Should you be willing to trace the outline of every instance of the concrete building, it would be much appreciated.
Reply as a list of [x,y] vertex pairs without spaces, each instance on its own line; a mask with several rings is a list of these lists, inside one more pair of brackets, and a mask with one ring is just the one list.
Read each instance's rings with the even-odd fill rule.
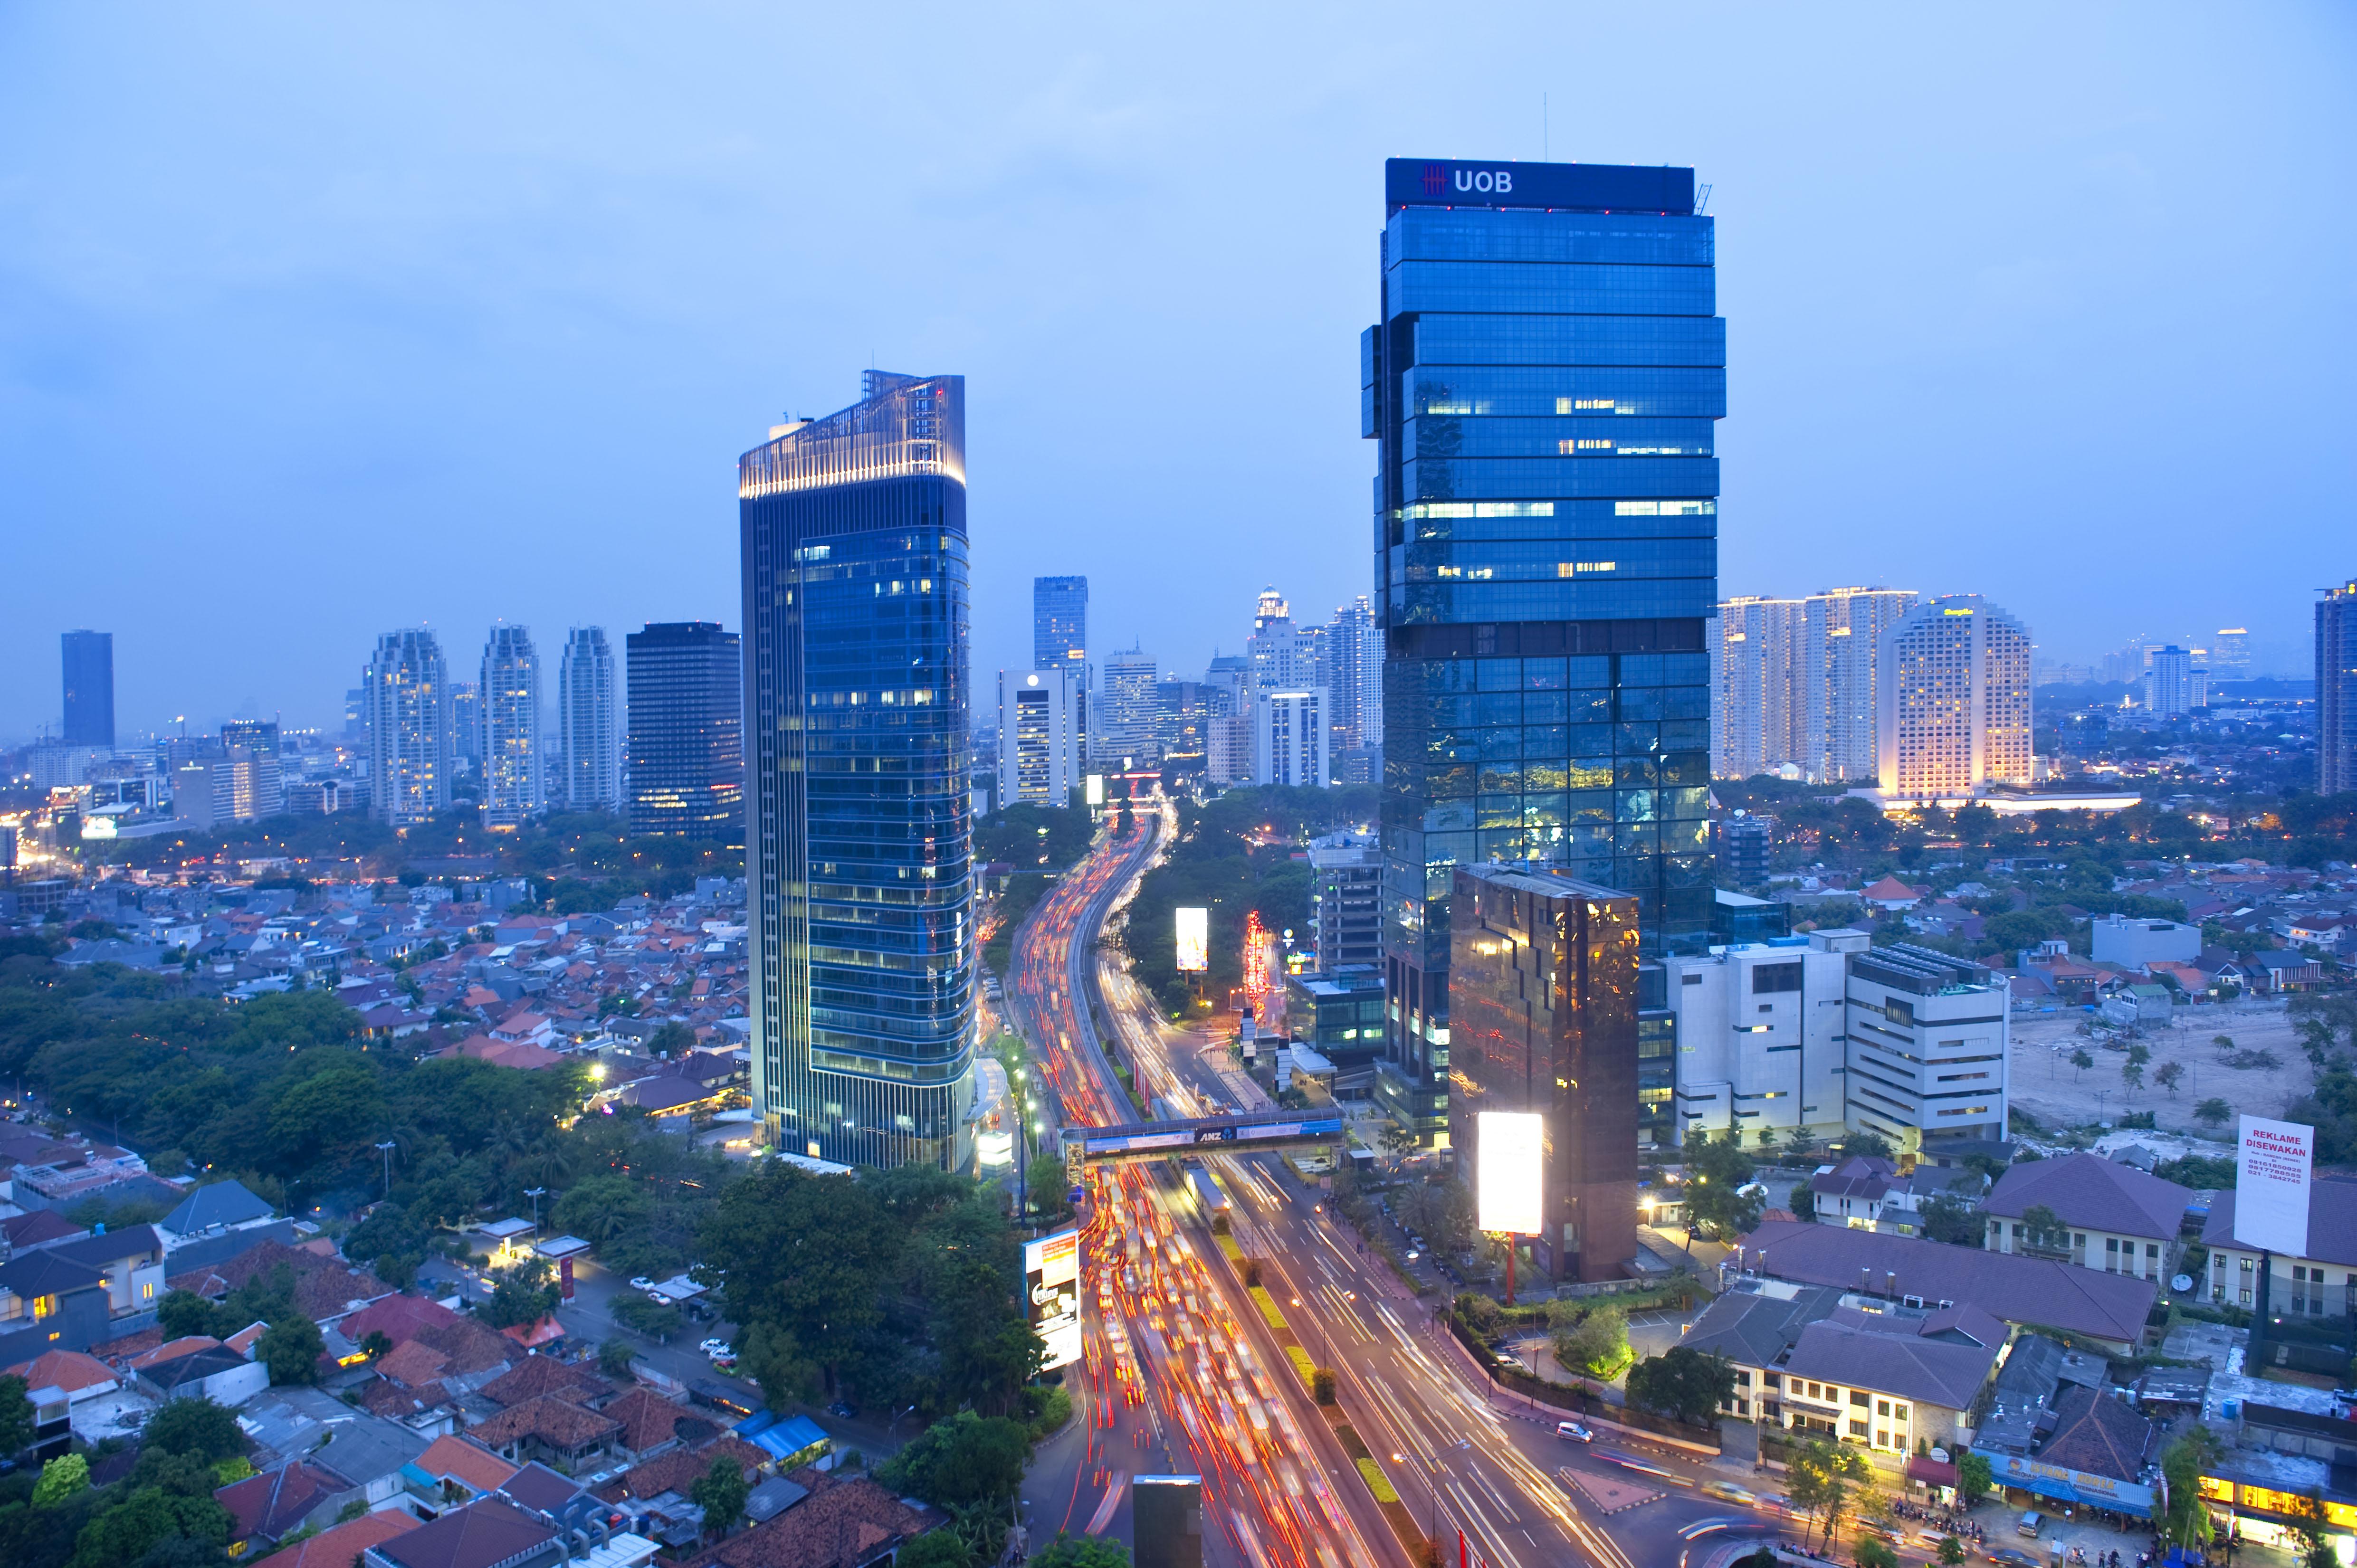
[[527,628],[500,623],[490,628],[482,658],[479,689],[482,703],[481,800],[485,826],[495,832],[515,830],[543,805],[540,710],[541,666]]
[[1818,1136],[1835,1136],[1845,1128],[1846,996],[1848,957],[1871,940],[1863,931],[1830,930],[1798,938],[1717,948],[1704,955],[1665,957],[1668,1005],[1675,1017],[1674,1136],[1683,1144],[1698,1133],[1740,1129],[1747,1145],[1756,1145],[1764,1131],[1782,1136],[1803,1126]]
[[363,673],[369,737],[369,792],[372,814],[397,828],[425,822],[449,804],[456,750],[447,673],[438,639],[432,631],[418,628],[382,634]]
[[1310,904],[1313,945],[1319,971],[1330,973],[1346,966],[1378,965],[1383,961],[1381,894],[1383,858],[1375,834],[1344,832],[1312,841],[1308,848],[1311,879]]
[[2326,591],[2315,609],[2314,667],[2318,691],[2318,793],[2328,796],[2357,790],[2357,577]]
[[1587,1282],[1622,1277],[1636,1251],[1639,967],[1641,943],[1637,898],[1548,871],[1462,865],[1454,868],[1451,904],[1452,1036],[1448,1059],[1448,1127],[1461,1169],[1480,1169],[1480,1116],[1488,1112],[1537,1113],[1545,1120],[1542,1233],[1530,1239],[1530,1262],[1543,1276]]
[[558,698],[560,773],[548,791],[550,803],[576,811],[618,811],[622,805],[621,782],[622,725],[621,678],[612,649],[601,627],[571,628],[560,659]]
[[1157,757],[1157,664],[1155,657],[1135,649],[1109,654],[1103,661],[1094,749],[1091,760],[1093,770],[1109,773],[1150,763]]
[[680,836],[738,846],[745,835],[744,659],[740,635],[714,623],[650,623],[625,637],[627,694],[627,796],[631,832],[638,835]]
[[[2064,1259],[2077,1267],[2161,1283],[2174,1274],[2184,1247],[2179,1236],[2194,1192],[2179,1185],[2093,1154],[2083,1153],[2009,1166],[1983,1204],[1987,1228],[1986,1251]],[[2041,1237],[2025,1217],[2040,1208],[2052,1211],[2062,1226],[2059,1232]]]
[[1814,781],[1872,785],[1878,776],[1878,728],[1881,683],[1880,646],[1884,635],[1914,606],[1918,596],[1913,591],[1857,586],[1827,589],[1804,600],[1802,641],[1809,683],[1804,702],[1803,754]]
[[1936,598],[1913,607],[1885,633],[1878,650],[1878,786],[1886,800],[1957,800],[1996,784],[2026,786],[2032,781],[2030,634],[2018,620],[1975,596]]
[[[2322,1177],[2310,1181],[2306,1242],[2298,1254],[2271,1253],[2266,1299],[2271,1315],[2294,1317],[2357,1316],[2357,1182]],[[2238,1241],[2234,1236],[2235,1192],[2219,1192],[2201,1234],[2209,1256],[2209,1274],[2204,1287],[2211,1303],[2255,1309],[2262,1249]]]
[[1333,748],[1337,754],[1379,750],[1383,740],[1382,671],[1383,636],[1367,596],[1360,596],[1351,604],[1338,607],[1326,633],[1326,682],[1333,697]]
[[2164,718],[2180,717],[2202,703],[2196,701],[2193,657],[2186,650],[2171,643],[2153,650],[2143,682],[2145,704],[2153,716]]
[[1078,675],[1069,664],[1032,670],[999,671],[999,717],[998,808],[1019,804],[1064,806],[1083,778]]
[[65,746],[111,751],[115,743],[112,633],[80,628],[61,633],[62,726],[59,739]]
[[1717,606],[1712,760],[1714,776],[1738,779],[1791,771],[1796,778],[1813,771],[1806,752],[1809,665],[1803,650],[1804,607],[1803,600],[1744,596],[1723,601]]
[[1211,784],[1224,786],[1252,781],[1254,774],[1254,719],[1250,714],[1213,715],[1207,723],[1206,775]]
[[1738,814],[1734,817],[1717,820],[1712,822],[1712,842],[1717,875],[1722,886],[1759,886],[1767,880],[1774,833],[1772,824],[1765,820]]
[[1326,716],[1329,706],[1328,691],[1323,686],[1297,690],[1274,690],[1262,693],[1255,700],[1253,715],[1253,777],[1255,784],[1324,789],[1330,783],[1330,736]]
[[1338,1087],[1355,1092],[1364,1087],[1363,1070],[1382,1053],[1384,1038],[1384,1004],[1381,968],[1372,965],[1350,965],[1332,970],[1288,975],[1286,980],[1286,1026],[1291,1036],[1330,1061],[1345,1079],[1357,1079]]
[[2201,954],[2202,934],[2200,926],[2161,919],[2136,918],[2115,914],[2091,921],[2091,956],[2094,961],[2143,969],[2155,962],[2192,962]]
[[2008,997],[2005,980],[1979,965],[1910,943],[1849,953],[1846,1006],[1845,1124],[1879,1133],[1900,1148],[1953,1139],[2003,1139],[2008,1131]]
[[1271,585],[1261,593],[1255,609],[1254,628],[1246,644],[1252,696],[1257,699],[1274,692],[1304,688],[1317,683],[1320,671],[1316,668],[1315,649],[1291,618],[1288,602]]

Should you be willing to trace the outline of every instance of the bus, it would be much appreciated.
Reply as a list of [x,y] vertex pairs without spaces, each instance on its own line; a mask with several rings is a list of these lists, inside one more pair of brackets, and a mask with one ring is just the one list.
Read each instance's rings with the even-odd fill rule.
[[1188,1183],[1207,1216],[1228,1210],[1232,1208],[1231,1200],[1218,1187],[1207,1171],[1199,1167],[1187,1171]]

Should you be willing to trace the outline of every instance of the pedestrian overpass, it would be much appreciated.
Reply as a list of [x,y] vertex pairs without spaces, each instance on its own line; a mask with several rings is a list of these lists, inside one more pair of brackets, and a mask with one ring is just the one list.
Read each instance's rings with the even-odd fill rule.
[[1077,1185],[1083,1168],[1091,1165],[1198,1154],[1243,1155],[1298,1147],[1345,1143],[1345,1122],[1340,1112],[1265,1111],[1103,1127],[1067,1127],[1060,1130],[1060,1144],[1069,1179]]

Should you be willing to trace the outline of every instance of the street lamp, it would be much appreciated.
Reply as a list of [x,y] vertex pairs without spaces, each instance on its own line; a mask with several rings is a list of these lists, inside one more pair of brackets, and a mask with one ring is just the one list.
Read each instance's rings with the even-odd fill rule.
[[541,1186],[525,1189],[525,1195],[533,1200],[533,1229],[536,1235],[540,1226],[539,1216],[540,1198],[545,1195],[546,1189]]
[[395,1140],[388,1140],[376,1143],[373,1146],[382,1155],[384,1169],[384,1197],[389,1200],[390,1176],[390,1162],[391,1155],[397,1145]]

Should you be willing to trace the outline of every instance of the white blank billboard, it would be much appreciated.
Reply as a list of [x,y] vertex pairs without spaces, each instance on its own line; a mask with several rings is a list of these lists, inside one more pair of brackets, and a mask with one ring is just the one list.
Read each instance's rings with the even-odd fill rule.
[[2242,1115],[2238,1124],[2238,1165],[2233,1231],[2236,1243],[2295,1257],[2307,1256],[2309,1194],[2313,1145],[2313,1129],[2306,1125]]
[[1477,1114],[1477,1228],[1485,1231],[1533,1236],[1544,1231],[1543,1204],[1544,1119],[1539,1113],[1485,1112]]
[[1180,972],[1205,972],[1208,967],[1208,909],[1200,908],[1178,908],[1176,911],[1176,968]]

